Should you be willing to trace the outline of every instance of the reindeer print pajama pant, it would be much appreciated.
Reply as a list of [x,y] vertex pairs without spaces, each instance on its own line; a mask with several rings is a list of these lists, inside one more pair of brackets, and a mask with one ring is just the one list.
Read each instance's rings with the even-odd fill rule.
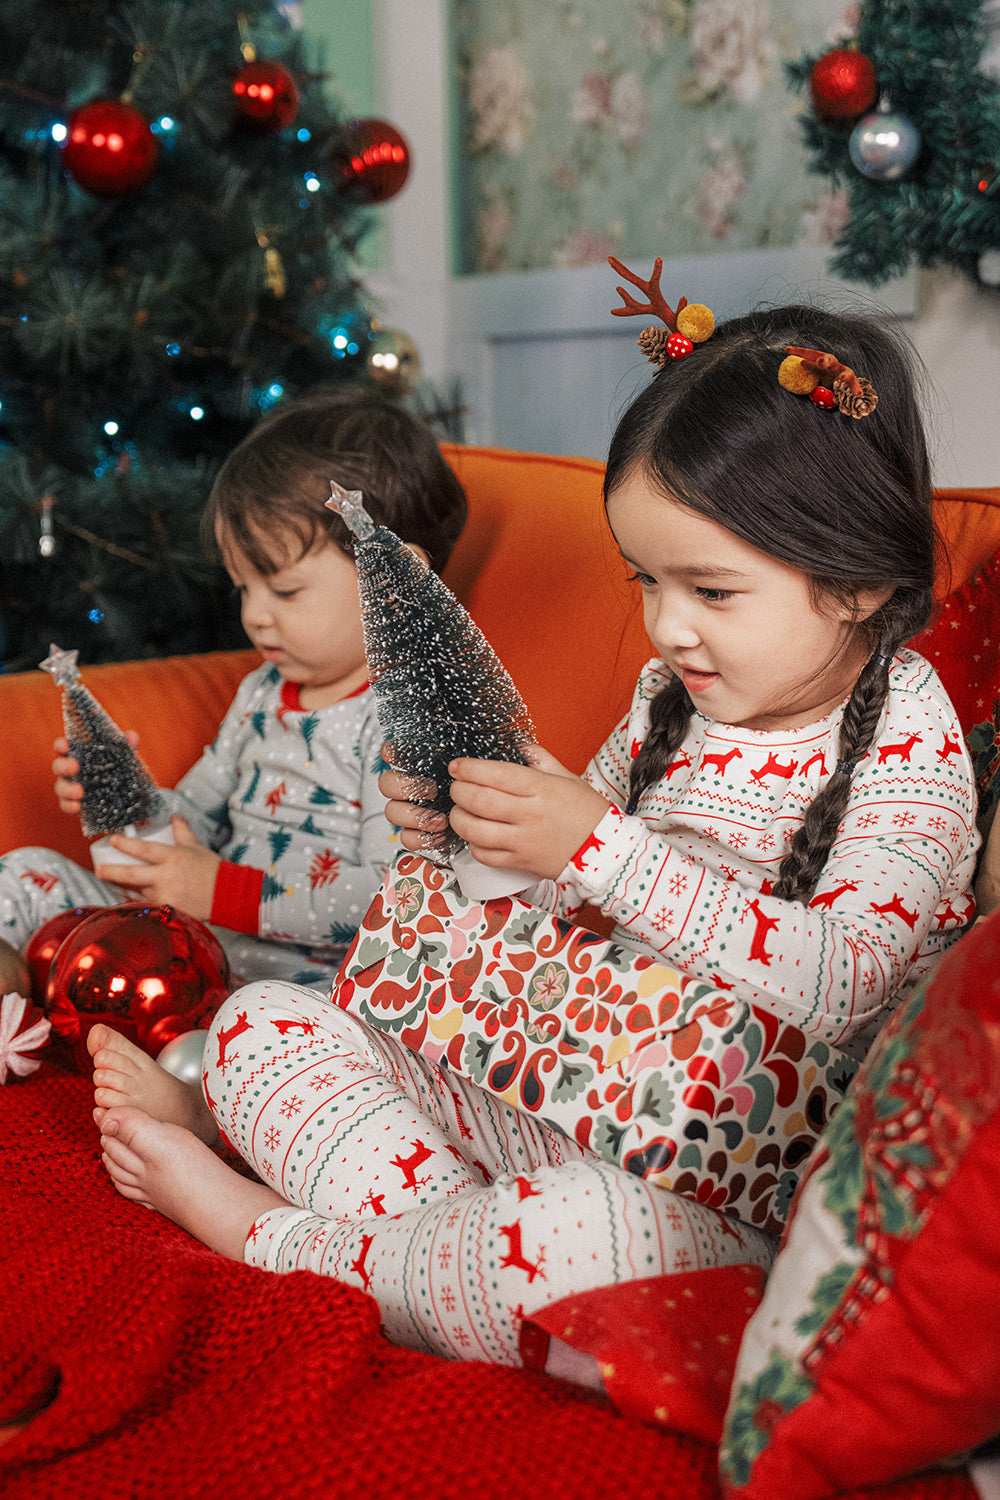
[[212,1024],[205,1050],[204,1092],[223,1134],[263,1180],[289,1201],[256,1220],[245,1246],[246,1262],[279,1272],[307,1268],[367,1290],[379,1304],[386,1336],[395,1342],[450,1357],[517,1364],[520,1318],[575,1291],[665,1273],[744,1261],[770,1266],[775,1242],[760,1231],[636,1177],[322,1000],[315,992],[277,979],[246,986],[228,998]]

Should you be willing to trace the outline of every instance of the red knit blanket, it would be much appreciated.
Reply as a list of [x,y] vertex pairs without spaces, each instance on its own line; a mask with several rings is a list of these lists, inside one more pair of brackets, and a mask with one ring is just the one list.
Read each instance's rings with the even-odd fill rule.
[[[237,1495],[243,1500],[338,1496],[372,1500],[514,1500],[554,1496],[617,1500],[717,1500],[712,1449],[620,1415],[600,1399],[542,1375],[478,1364],[457,1364],[387,1345],[379,1333],[377,1308],[366,1295],[306,1271],[280,1276],[226,1261],[156,1215],[117,1196],[100,1165],[88,1080],[46,1064],[38,1075],[0,1087],[0,1223],[2,1229],[0,1425],[31,1418],[0,1445],[0,1493],[8,1500],[155,1500]],[[870,1500],[974,1500],[967,1479],[957,1472],[863,1492]]]

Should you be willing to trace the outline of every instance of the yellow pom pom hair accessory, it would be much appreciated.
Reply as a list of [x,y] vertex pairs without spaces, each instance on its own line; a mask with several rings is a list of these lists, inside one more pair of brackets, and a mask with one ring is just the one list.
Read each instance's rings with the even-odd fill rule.
[[786,346],[787,354],[780,364],[778,374],[779,384],[794,395],[808,395],[813,403],[824,409],[834,408],[856,419],[869,415],[877,407],[878,397],[871,383],[828,353],[797,346]]
[[609,263],[614,270],[646,294],[648,301],[642,304],[622,286],[616,288],[625,305],[612,308],[612,315],[625,316],[652,314],[665,325],[665,330],[652,326],[643,329],[638,339],[639,347],[652,363],[662,366],[669,360],[681,359],[691,353],[695,345],[709,339],[715,327],[714,315],[706,305],[699,303],[689,304],[685,297],[680,298],[675,310],[667,304],[659,285],[663,262],[661,257],[656,257],[651,278],[643,280],[614,257],[609,257]]

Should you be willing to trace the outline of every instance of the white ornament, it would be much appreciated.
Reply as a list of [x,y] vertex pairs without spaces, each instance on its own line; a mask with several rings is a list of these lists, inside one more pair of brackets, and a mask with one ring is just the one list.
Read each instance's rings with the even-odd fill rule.
[[39,1059],[23,1055],[36,1050],[47,1042],[51,1029],[49,1019],[42,1017],[22,1032],[18,1030],[29,1006],[29,1001],[14,991],[0,998],[0,1085],[6,1083],[8,1072],[18,1077],[27,1077],[40,1067]]
[[196,1085],[200,1083],[205,1045],[208,1033],[203,1030],[192,1030],[175,1038],[164,1046],[156,1057],[157,1064],[184,1083]]
[[979,279],[983,284],[990,286],[1000,286],[1000,249],[993,249],[982,252],[977,263],[977,271]]

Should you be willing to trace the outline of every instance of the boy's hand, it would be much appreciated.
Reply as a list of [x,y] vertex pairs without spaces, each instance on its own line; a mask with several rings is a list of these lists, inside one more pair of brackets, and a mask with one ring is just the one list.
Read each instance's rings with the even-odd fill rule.
[[97,877],[135,894],[135,898],[158,904],[170,904],[203,921],[209,921],[217,873],[221,857],[198,841],[183,817],[174,814],[171,820],[175,841],[172,845],[114,834],[111,838],[112,846],[147,863],[136,865],[101,864],[95,871]]
[[450,817],[451,825],[481,863],[498,868],[521,868],[543,877],[556,878],[574,853],[580,848],[608,810],[608,802],[588,784],[565,769],[554,757],[537,746],[529,750],[531,766],[459,758],[448,766],[453,779],[450,793],[455,804]]
[[[54,741],[53,748],[56,757],[52,764],[52,770],[56,779],[54,789],[60,809],[65,813],[79,817],[81,813],[83,794],[83,786],[75,779],[79,772],[79,765],[76,759],[69,755],[69,745],[65,737],[59,737]],[[134,750],[138,744],[138,732],[130,730],[126,732],[126,738]]]

